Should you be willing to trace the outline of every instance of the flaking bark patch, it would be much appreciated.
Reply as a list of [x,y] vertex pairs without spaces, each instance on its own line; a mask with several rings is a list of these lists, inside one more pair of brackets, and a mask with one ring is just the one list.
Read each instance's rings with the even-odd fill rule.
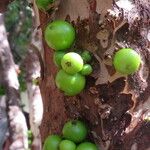
[[[146,140],[144,136],[148,137],[146,132],[142,132],[143,136],[138,137],[135,132],[127,133],[126,130],[130,128],[137,133],[139,132],[136,125],[132,127],[134,121],[133,120],[137,111],[138,105],[144,102],[148,102],[149,84],[149,68],[150,64],[148,59],[150,54],[148,48],[149,42],[146,37],[148,32],[140,32],[144,29],[149,30],[148,24],[149,20],[148,0],[144,3],[139,0],[133,2],[130,10],[126,10],[114,2],[110,1],[105,2],[100,0],[77,1],[71,0],[67,0],[62,5],[62,0],[57,10],[53,15],[53,19],[65,19],[74,25],[77,34],[75,43],[71,49],[87,50],[91,52],[93,59],[91,63],[94,69],[93,74],[89,77],[87,77],[87,84],[85,90],[79,95],[72,97],[64,96],[55,86],[55,81],[56,69],[52,61],[53,52],[44,42],[45,52],[45,73],[46,75],[41,85],[41,89],[44,101],[44,105],[45,109],[43,121],[41,128],[42,137],[43,141],[49,133],[61,133],[62,127],[66,120],[79,118],[84,120],[88,124],[90,131],[89,138],[94,141],[104,150],[125,150],[132,149],[132,145],[135,143],[134,139],[142,140]],[[135,75],[125,76],[116,73],[112,64],[113,56],[117,50],[124,47],[130,47],[137,51],[142,57],[142,62],[140,70]],[[137,150],[141,149],[146,150],[150,145],[148,142],[146,146],[137,144]],[[40,13],[41,22],[46,22],[48,19],[45,14]],[[145,131],[146,129],[142,122],[137,121],[136,124],[140,124],[139,126]],[[145,71],[141,69],[147,70],[145,78]],[[148,131],[150,126],[146,126]],[[137,15],[140,19],[136,19]],[[145,37],[144,38],[142,33],[144,33]]]

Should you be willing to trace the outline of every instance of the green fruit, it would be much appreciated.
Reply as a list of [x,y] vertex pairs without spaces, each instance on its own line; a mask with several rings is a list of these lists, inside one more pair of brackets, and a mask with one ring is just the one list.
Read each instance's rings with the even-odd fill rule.
[[93,70],[91,65],[87,64],[85,64],[82,69],[80,73],[83,75],[90,75],[91,74]]
[[27,131],[28,135],[28,138],[33,138],[33,134],[31,130],[29,130]]
[[65,140],[61,141],[61,142],[59,146],[59,150],[76,150],[76,144],[73,142],[68,140]]
[[30,146],[32,144],[32,140],[28,140],[28,145]]
[[61,70],[57,73],[56,77],[55,82],[56,80],[56,86],[61,90],[65,92],[65,95],[72,96],[79,94],[83,89],[84,89],[85,85],[86,82],[85,77],[78,73],[77,73],[73,75],[67,74],[64,70]]
[[139,69],[141,61],[140,55],[135,51],[129,48],[124,48],[122,49],[117,52],[116,53],[114,57],[113,63],[116,70],[117,71],[123,74],[132,74],[134,73]]
[[43,150],[58,150],[60,142],[61,142],[61,140],[60,136],[56,135],[51,135],[47,137],[44,143],[44,145]]
[[5,95],[5,90],[3,86],[0,86],[0,96],[3,95]]
[[49,47],[50,47],[56,50],[63,50],[67,49],[71,47],[75,39],[75,31],[72,25],[65,21],[61,20],[55,20],[57,21],[53,21],[53,22],[48,24],[44,33],[45,39]]
[[78,54],[73,52],[68,52],[70,53],[65,54],[62,59],[61,63],[63,70],[70,74],[74,74],[82,70],[83,66],[83,61],[82,57]]
[[65,138],[72,141],[76,143],[82,142],[86,137],[88,132],[86,125],[82,122],[78,120],[74,120],[72,121],[68,121],[64,126],[62,131],[63,133],[64,138]]
[[35,1],[37,6],[40,10],[46,11],[47,10],[48,10],[49,5],[55,1],[53,0],[37,0]]
[[85,63],[90,62],[92,58],[90,52],[85,50],[85,51],[82,52],[81,56],[84,62]]
[[97,146],[94,144],[90,142],[86,142],[82,143],[78,146],[76,150],[98,150]]
[[54,53],[54,57],[53,58],[54,62],[57,67],[61,68],[61,61],[62,59],[65,54],[66,53],[62,51],[58,51]]

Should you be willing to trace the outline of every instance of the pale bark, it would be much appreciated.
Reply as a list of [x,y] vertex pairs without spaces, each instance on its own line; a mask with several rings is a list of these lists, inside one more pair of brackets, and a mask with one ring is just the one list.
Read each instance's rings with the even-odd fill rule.
[[[26,74],[27,91],[28,95],[29,111],[30,123],[30,127],[33,134],[33,138],[32,149],[39,150],[41,150],[42,149],[41,138],[39,127],[40,127],[43,115],[43,104],[41,96],[41,94],[38,83],[43,72],[43,62],[41,53],[42,47],[42,38],[41,33],[38,29],[39,21],[39,15],[38,10],[35,4],[35,1],[33,0],[29,0],[30,3],[33,3],[33,13],[32,19],[33,25],[31,43],[28,48],[29,48],[28,53],[26,57],[24,62],[24,66]],[[41,68],[41,64],[42,62],[42,66]]]
[[24,116],[20,107],[20,101],[19,88],[19,84],[17,76],[17,74],[15,66],[7,38],[7,35],[6,30],[4,24],[3,16],[4,15],[0,14],[0,67],[2,83],[6,91],[6,96],[7,110],[9,122],[9,131],[11,139],[11,144],[9,148],[11,150],[17,150],[26,149],[28,148],[27,131],[26,121]]
[[40,66],[39,59],[37,55],[33,49],[35,48],[31,47],[24,62],[24,66],[26,78],[27,90],[28,96],[29,112],[30,124],[30,128],[33,134],[33,139],[32,148],[37,150],[41,150],[41,139],[39,127],[40,127],[43,115],[43,106],[40,89],[39,88],[38,81],[40,78]]
[[8,130],[8,122],[6,108],[6,97],[5,96],[1,96],[0,99],[0,150],[2,150],[4,142],[5,142],[6,138],[6,133]]

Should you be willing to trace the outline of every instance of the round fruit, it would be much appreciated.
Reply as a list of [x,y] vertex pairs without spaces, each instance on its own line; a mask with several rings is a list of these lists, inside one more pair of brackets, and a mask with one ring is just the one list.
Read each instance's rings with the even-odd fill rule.
[[76,143],[82,142],[86,137],[87,135],[87,131],[88,133],[86,125],[82,122],[78,120],[74,120],[72,121],[68,121],[64,126],[62,132],[63,132],[63,136],[67,139],[72,141]]
[[78,73],[77,73],[73,75],[68,74],[63,70],[62,69],[57,73],[56,78],[56,84],[59,89],[65,92],[65,95],[72,96],[79,94],[83,89],[84,89],[85,85],[86,82],[85,77]]
[[91,74],[93,70],[91,65],[87,64],[85,64],[82,69],[80,73],[83,75],[90,75]]
[[33,134],[31,130],[28,130],[27,132],[28,134],[28,138],[32,138],[33,136]]
[[82,58],[85,63],[90,62],[92,58],[90,52],[85,50],[84,52],[83,50],[83,53],[81,55]]
[[55,1],[53,0],[36,0],[36,4],[39,9],[44,11],[48,10],[49,5]]
[[51,23],[50,22],[46,28],[45,32],[44,36],[45,34],[45,39],[49,47],[50,47],[56,50],[64,50],[70,48],[73,43],[75,39],[75,31],[72,25],[65,21],[61,20],[56,20]]
[[47,137],[44,143],[44,147],[43,150],[58,150],[60,142],[61,142],[61,140],[60,136],[56,135],[51,135]]
[[74,74],[82,70],[83,66],[83,61],[82,57],[78,54],[73,52],[68,52],[70,53],[65,54],[62,59],[61,63],[63,70],[64,70],[68,73],[70,74]]
[[132,74],[136,72],[139,68],[141,61],[140,55],[135,51],[129,48],[124,48],[122,49],[117,52],[116,53],[114,57],[113,63],[116,70],[117,71],[123,74]]
[[28,145],[31,145],[32,144],[32,140],[28,140]]
[[94,144],[90,142],[86,142],[82,143],[78,146],[76,150],[98,150],[97,146]]
[[59,146],[59,150],[76,150],[76,144],[73,142],[68,140],[65,140],[61,141],[61,142]]
[[56,66],[61,68],[61,61],[62,59],[65,54],[65,52],[61,51],[56,51],[54,54],[54,55],[53,59]]

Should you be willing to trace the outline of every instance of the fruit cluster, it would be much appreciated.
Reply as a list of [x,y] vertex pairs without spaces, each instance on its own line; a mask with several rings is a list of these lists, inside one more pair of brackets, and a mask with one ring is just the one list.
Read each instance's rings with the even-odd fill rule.
[[29,130],[27,131],[28,137],[28,143],[30,149],[33,141],[33,134],[31,130]]
[[[61,51],[63,50],[64,51],[70,48],[73,43],[74,43],[75,37],[75,31],[71,24],[67,22],[59,20],[55,21],[54,21],[48,25],[45,31],[45,39],[48,45],[52,48],[62,52],[56,52],[54,56],[55,60],[55,63],[60,67],[62,66],[63,70],[61,70],[58,74],[59,82],[56,77],[56,83],[58,87],[59,88],[64,91],[67,95],[75,95],[79,93],[84,88],[85,84],[85,78],[81,75],[87,75],[91,73],[92,72],[92,68],[89,64],[88,66],[87,64],[83,66],[83,64],[82,60],[79,55],[75,53],[71,53],[67,54],[66,55],[63,61],[61,63],[62,56],[66,53]],[[139,54],[135,51],[130,48],[123,48],[116,52],[116,53],[113,58],[113,64],[117,72],[121,73],[122,74],[129,75],[135,73],[139,68],[141,63],[141,59]],[[48,6],[52,4],[55,0],[44,0],[46,1],[40,0],[36,0],[36,3],[39,9],[46,11],[48,10]],[[73,81],[77,81],[77,79],[79,79],[78,81],[81,82],[80,88],[74,93],[74,91],[72,94],[73,89],[77,89],[76,88],[68,89],[64,88],[65,83],[74,83]],[[60,73],[63,77],[65,81],[66,78],[67,80],[62,83],[63,78],[60,81]],[[87,56],[87,60],[91,58],[90,56]],[[71,87],[71,84],[70,84],[65,85]],[[79,70],[81,74],[77,74],[75,73],[79,72]],[[85,53],[83,53],[84,56],[88,55]],[[72,65],[70,62],[71,58],[72,60]],[[74,77],[70,76],[73,75],[76,74]],[[81,68],[83,68],[82,70],[81,72]]]
[[[77,53],[73,52],[69,52],[65,54],[64,55],[61,59],[61,65],[62,69],[57,73],[56,78],[56,83],[57,87],[65,93],[65,95],[72,96],[78,94],[84,89],[86,81],[85,76],[91,74],[92,72],[92,68],[90,64],[84,64],[83,58]],[[57,60],[57,55],[59,55],[59,52],[57,52],[55,53],[54,62],[58,61]],[[88,53],[90,55],[88,51],[85,51],[81,54]]]
[[[82,52],[80,56],[77,52],[65,52],[73,45],[75,38],[75,30],[72,25],[65,21],[60,20],[56,20],[51,23],[48,24],[45,31],[45,39],[49,47],[50,47],[56,50],[54,54],[54,62],[60,69],[56,76],[56,86],[66,94],[64,95],[73,96],[78,94],[84,89],[86,81],[85,76],[91,74],[93,70],[90,64],[85,64],[91,61],[91,56],[89,52],[87,51]],[[123,74],[127,75],[135,73],[139,68],[141,61],[140,55],[135,51],[129,48],[124,48],[116,52],[113,59],[113,64],[116,70],[117,71]]]
[[98,150],[97,146],[93,143],[86,140],[87,135],[88,131],[87,126],[82,121],[76,120],[71,120],[73,121],[68,121],[64,126],[62,132],[63,136],[62,137],[58,135],[51,135],[47,137],[44,143],[44,147],[43,150]]
[[85,76],[91,74],[92,72],[92,68],[90,64],[86,64],[91,60],[91,54],[87,51],[83,51],[80,56],[77,52],[69,51],[67,50],[73,45],[75,38],[75,30],[71,24],[65,21],[60,20],[56,20],[51,23],[48,24],[45,31],[45,39],[49,47],[53,48],[55,50],[54,57],[54,62],[60,69],[56,76],[56,86],[67,95],[69,96],[73,96],[78,94],[84,89],[86,81]]

